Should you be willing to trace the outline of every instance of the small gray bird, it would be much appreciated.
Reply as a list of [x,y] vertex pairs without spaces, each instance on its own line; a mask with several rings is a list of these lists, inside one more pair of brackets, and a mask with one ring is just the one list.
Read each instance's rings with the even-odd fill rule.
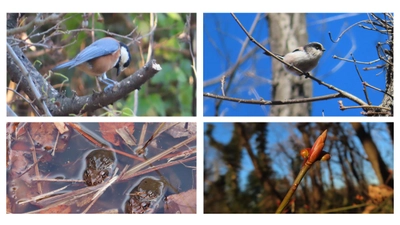
[[[299,47],[293,51],[283,56],[277,55],[279,57],[284,61],[290,65],[299,69],[305,73],[309,72],[317,66],[318,62],[322,55],[325,50],[322,44],[317,42],[312,42],[302,47]],[[293,68],[286,65],[284,65],[285,70],[295,75],[302,75]],[[269,53],[265,52],[266,55],[270,55]]]

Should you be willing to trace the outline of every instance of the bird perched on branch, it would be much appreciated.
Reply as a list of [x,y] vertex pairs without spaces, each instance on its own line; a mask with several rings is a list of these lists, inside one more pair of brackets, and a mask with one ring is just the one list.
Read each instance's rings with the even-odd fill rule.
[[[302,73],[300,73],[292,67],[300,69],[304,73],[308,73],[316,67],[322,55],[325,50],[322,44],[317,42],[312,42],[304,46],[296,48],[295,50],[283,56],[282,55],[274,54],[285,62],[292,66],[284,65],[285,70],[295,75],[301,75]],[[268,51],[263,53],[267,55],[271,55]]]
[[106,37],[98,40],[94,42],[90,45],[84,49],[74,58],[69,61],[56,66],[53,70],[57,70],[65,68],[71,68],[75,67],[79,69],[89,75],[98,77],[99,81],[100,81],[107,85],[105,89],[106,90],[113,87],[117,82],[108,78],[106,72],[113,68],[117,68],[117,75],[129,66],[131,58],[128,46],[121,42],[115,39],[110,37]]

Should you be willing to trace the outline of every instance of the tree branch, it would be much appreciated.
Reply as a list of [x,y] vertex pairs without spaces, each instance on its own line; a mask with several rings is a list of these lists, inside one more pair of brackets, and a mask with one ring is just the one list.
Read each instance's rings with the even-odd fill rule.
[[[28,59],[17,43],[19,40],[11,36],[7,38],[7,73],[11,80],[18,84],[17,88],[25,93],[31,104],[38,108],[39,116],[65,116],[73,114],[80,115],[86,112],[90,112],[108,105],[124,97],[135,89],[140,89],[141,86],[158,72],[161,70],[161,66],[154,60],[149,60],[143,67],[114,86],[113,90],[107,90],[107,92],[94,93],[86,96],[73,96],[69,98],[63,93],[61,93],[48,83],[46,79],[41,75]],[[12,26],[17,26],[18,14],[8,14],[7,26],[10,30],[6,34],[13,34],[25,31],[30,26],[38,26],[54,20],[59,19],[64,15],[61,14],[53,14],[44,20],[41,19],[40,13],[35,20],[27,25],[22,27],[13,29]]]

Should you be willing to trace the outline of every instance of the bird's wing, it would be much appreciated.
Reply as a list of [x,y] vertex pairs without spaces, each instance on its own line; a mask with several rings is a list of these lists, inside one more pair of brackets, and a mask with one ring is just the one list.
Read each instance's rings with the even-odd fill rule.
[[68,67],[71,68],[79,65],[92,59],[102,56],[110,54],[118,50],[119,46],[120,48],[119,42],[114,39],[110,38],[103,38],[94,42],[90,45],[84,49],[73,59],[57,66],[52,70],[55,70],[60,69]]
[[71,61],[69,61],[64,63],[63,63],[53,68],[52,70],[57,70],[65,68],[70,66],[75,62]]

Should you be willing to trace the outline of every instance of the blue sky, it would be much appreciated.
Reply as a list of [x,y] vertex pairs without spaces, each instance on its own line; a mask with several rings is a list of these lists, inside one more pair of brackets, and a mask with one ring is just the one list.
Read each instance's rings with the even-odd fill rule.
[[[326,50],[313,74],[325,82],[350,93],[366,101],[362,86],[353,63],[345,62],[332,58],[333,55],[350,59],[351,52],[358,61],[369,62],[377,59],[376,43],[386,41],[386,36],[357,27],[354,27],[343,35],[339,42],[333,43],[330,39],[328,33],[331,32],[333,39],[337,39],[344,29],[357,22],[368,19],[368,15],[364,13],[347,13],[343,14],[329,13],[306,13],[309,42],[313,41],[322,43]],[[218,80],[219,76],[236,62],[243,42],[247,37],[229,13],[204,13],[204,86],[203,91],[221,95],[220,82],[212,82],[214,78]],[[271,99],[271,86],[269,82],[271,78],[271,59],[263,54],[262,50],[258,49],[253,56],[247,60],[238,68],[236,78],[234,82],[234,93],[227,93],[228,96],[246,99],[257,99],[261,97],[267,100]],[[325,101],[316,102],[312,104],[312,116],[321,116],[323,111],[325,116],[360,116],[361,109],[340,111],[337,101],[342,100],[345,106],[356,106],[353,102],[346,99],[332,99]],[[226,116],[264,116],[269,114],[269,107],[224,101],[220,110]],[[376,66],[376,63],[371,65],[359,65],[359,70],[364,80],[381,89],[385,89],[385,73],[381,70],[362,71],[362,68],[368,66]],[[268,39],[268,27],[267,22],[262,15],[252,36],[259,42]],[[257,14],[244,13],[235,14],[248,31],[252,25]],[[205,116],[214,116],[215,112],[214,107],[215,103],[214,99],[204,97],[204,106],[203,110]],[[313,82],[313,96],[319,96],[336,93],[332,90]],[[383,94],[367,88],[371,102],[375,105],[380,105]],[[250,43],[244,54],[254,48],[256,44]],[[250,74],[256,76],[246,76]]]
[[[289,173],[290,163],[286,156],[279,152],[278,143],[287,147],[295,153],[300,149],[290,149],[290,146],[287,141],[289,135],[294,135],[301,140],[301,136],[297,129],[293,126],[297,123],[269,123],[268,128],[268,150],[273,161],[272,167],[278,177],[282,177],[286,176],[290,178],[292,175]],[[382,157],[388,168],[393,170],[394,157],[393,152],[393,144],[387,132],[387,127],[385,123],[369,123],[369,128],[371,128],[372,135],[375,142]],[[233,127],[233,123],[211,123],[215,125],[213,136],[218,142],[225,144],[230,141]],[[240,172],[240,182],[242,188],[245,185],[247,176],[254,168],[248,156],[244,151],[243,153],[242,168]],[[340,166],[338,163],[338,157],[331,153],[331,167],[334,173],[334,181],[336,186],[339,187],[343,184],[342,176]],[[208,146],[208,139],[205,135],[205,154],[204,158],[206,167],[214,164],[217,157],[217,154],[214,148]],[[367,180],[371,184],[378,184],[375,174],[370,164],[364,160],[364,174]],[[359,139],[355,137],[352,140],[354,143],[356,151],[361,153],[362,156],[366,156]],[[322,172],[327,180],[329,175],[326,169],[326,162],[321,162]],[[345,130],[352,131],[352,126],[348,123],[344,123]],[[220,164],[220,172],[225,173],[225,168]],[[251,141],[253,148],[255,147],[254,136]],[[207,123],[205,123],[204,129],[207,129]],[[328,129],[328,137],[331,135]],[[362,124],[366,127],[366,123]],[[312,146],[304,146],[308,148]]]

